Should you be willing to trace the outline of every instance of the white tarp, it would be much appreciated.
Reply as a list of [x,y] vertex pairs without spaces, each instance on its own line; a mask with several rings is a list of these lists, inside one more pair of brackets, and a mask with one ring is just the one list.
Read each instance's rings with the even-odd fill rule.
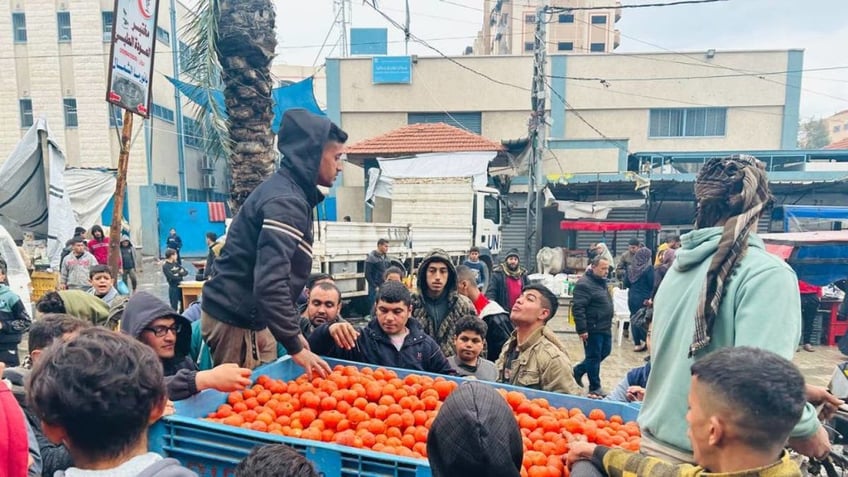
[[614,208],[635,208],[645,206],[645,201],[637,199],[635,200],[597,201],[595,202],[555,201],[559,211],[563,213],[565,219],[580,219],[584,218],[599,219],[606,219],[610,211]]
[[91,169],[66,169],[64,177],[65,183],[76,220],[76,225],[90,229],[93,225],[101,223],[101,215],[108,202],[114,197],[116,179],[114,171]]
[[464,152],[419,154],[411,157],[393,158],[378,158],[379,170],[375,169],[369,170],[368,183],[366,194],[366,203],[372,204],[374,197],[391,198],[391,186],[393,178],[428,178],[451,177],[472,177],[474,188],[486,187],[488,179],[488,165],[498,154],[494,151],[483,152]]
[[[75,220],[69,197],[65,190],[63,174],[65,166],[65,158],[58,145],[51,140],[46,119],[40,118],[26,133],[8,159],[0,167],[0,214],[9,222],[13,223],[22,231],[47,236],[47,251],[51,264],[54,268],[58,267],[61,253],[65,243],[73,234]],[[39,131],[46,131],[49,153],[50,182],[49,205],[39,137]]]

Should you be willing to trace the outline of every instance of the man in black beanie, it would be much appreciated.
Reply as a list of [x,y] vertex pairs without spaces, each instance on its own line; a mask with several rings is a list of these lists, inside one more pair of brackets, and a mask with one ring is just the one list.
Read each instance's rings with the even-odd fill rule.
[[518,249],[513,248],[508,251],[503,263],[496,267],[492,274],[491,282],[486,292],[486,297],[493,301],[497,302],[505,311],[510,312],[515,302],[522,292],[524,287],[528,284],[528,273],[526,269],[520,266],[520,261]]
[[523,456],[522,436],[514,414],[505,400],[492,386],[476,381],[467,381],[454,390],[440,409],[428,435],[427,446],[428,457],[433,477],[449,477],[465,475],[474,475],[492,477],[519,477]]

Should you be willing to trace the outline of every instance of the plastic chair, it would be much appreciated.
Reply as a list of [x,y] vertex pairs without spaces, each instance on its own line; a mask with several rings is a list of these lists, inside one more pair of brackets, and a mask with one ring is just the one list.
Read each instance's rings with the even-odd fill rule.
[[625,323],[630,323],[630,313],[628,303],[628,290],[615,287],[613,289],[614,319],[618,322],[618,330],[617,334],[618,344],[619,348],[622,345],[624,328]]

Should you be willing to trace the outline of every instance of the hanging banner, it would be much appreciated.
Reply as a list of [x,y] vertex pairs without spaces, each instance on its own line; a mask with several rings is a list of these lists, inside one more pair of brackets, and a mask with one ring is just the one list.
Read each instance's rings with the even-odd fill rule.
[[156,41],[155,36],[159,0],[116,0],[114,9],[109,71],[107,101],[143,117],[149,118],[155,45]]

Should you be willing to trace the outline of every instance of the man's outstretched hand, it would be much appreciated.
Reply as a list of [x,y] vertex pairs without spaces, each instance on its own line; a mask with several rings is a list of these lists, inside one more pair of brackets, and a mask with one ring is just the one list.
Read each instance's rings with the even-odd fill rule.
[[313,371],[322,377],[326,377],[331,372],[331,368],[325,361],[308,349],[304,348],[299,352],[291,356],[294,362],[303,368],[305,371],[309,380],[313,380]]

